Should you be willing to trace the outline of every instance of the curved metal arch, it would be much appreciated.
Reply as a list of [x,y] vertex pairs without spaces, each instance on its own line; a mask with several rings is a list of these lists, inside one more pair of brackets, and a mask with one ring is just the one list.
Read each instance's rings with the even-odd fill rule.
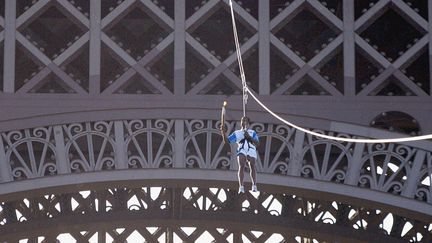
[[[407,146],[403,145],[394,146],[393,143],[387,146],[391,149],[386,151],[384,150],[386,145],[382,144],[375,146],[379,149],[373,152],[370,148],[373,146],[369,146],[370,152],[359,162],[360,168],[364,168],[365,166],[369,166],[371,171],[370,174],[366,173],[361,173],[359,180],[360,185],[365,185],[369,184],[371,189],[380,189],[383,191],[388,191],[392,190],[396,193],[400,193],[403,188],[403,183],[399,181],[392,181],[398,174],[408,176],[411,171],[410,164],[415,155],[415,151]],[[379,174],[376,170],[380,161],[382,164],[381,172]],[[397,166],[397,170],[393,172],[389,165],[392,164]],[[374,159],[379,156],[385,156],[384,162],[378,159]],[[392,171],[392,175],[388,175],[389,170]],[[393,158],[396,159],[397,163],[394,162]]]
[[[432,169],[430,161],[430,148],[424,149],[414,146],[402,145],[383,147],[378,151],[390,156],[397,146],[406,148],[411,156],[409,162],[410,168],[408,178],[394,178],[392,182],[400,182],[403,188],[395,194],[388,192],[382,188],[362,188],[361,179],[362,159],[373,153],[378,149],[362,144],[352,144],[349,151],[354,154],[349,159],[348,165],[341,168],[346,175],[346,180],[340,181],[316,176],[306,179],[301,176],[302,163],[301,159],[302,151],[309,146],[317,146],[315,138],[295,130],[288,141],[293,147],[293,153],[289,155],[290,160],[283,164],[287,169],[287,175],[278,175],[279,171],[272,171],[260,166],[259,184],[263,194],[285,195],[290,194],[313,199],[305,205],[320,205],[323,199],[332,202],[341,202],[352,206],[344,207],[347,211],[327,205],[328,211],[319,211],[309,212],[307,208],[299,210],[313,223],[317,221],[324,223],[331,219],[328,214],[338,211],[338,216],[334,220],[343,224],[349,223],[349,228],[383,230],[376,222],[382,222],[385,215],[391,215],[395,222],[389,234],[398,238],[410,239],[419,233],[425,237],[429,237],[428,228],[432,219],[432,206],[429,200],[431,194],[430,186],[425,185],[420,188],[425,197],[418,197],[421,172],[425,168]],[[114,160],[111,166],[80,171],[70,170],[72,165],[67,158],[64,131],[69,125],[52,125],[56,154],[57,175],[34,175],[34,179],[14,177],[10,173],[11,162],[4,159],[0,161],[1,181],[10,183],[0,183],[0,200],[4,200],[4,208],[8,208],[11,201],[37,197],[42,194],[59,194],[69,191],[84,190],[100,190],[109,187],[116,188],[120,187],[161,186],[172,188],[179,188],[193,186],[204,188],[231,188],[236,195],[237,176],[230,166],[209,169],[201,164],[195,169],[189,169],[184,162],[186,152],[184,146],[188,137],[198,136],[189,126],[192,119],[208,125],[198,132],[214,133],[213,126],[217,120],[199,120],[191,117],[191,120],[179,119],[166,119],[162,121],[172,125],[170,129],[165,129],[174,142],[174,151],[164,151],[163,155],[172,159],[172,168],[150,169],[151,165],[141,169],[134,169],[127,166],[128,154],[125,147],[125,125],[129,120],[108,121],[111,127],[109,138],[114,140],[113,151]],[[18,131],[25,135],[19,139],[26,141],[33,139],[32,129]],[[273,124],[263,123],[259,125],[262,133],[274,131]],[[407,236],[403,235],[401,226],[410,224],[415,225]],[[86,133],[91,133],[95,129],[92,122],[85,122]],[[10,148],[0,145],[0,158],[6,158],[4,154]],[[344,133],[322,130],[325,133],[334,133],[340,136],[357,136]],[[206,139],[205,144],[219,146],[222,141],[217,142]],[[162,149],[159,145],[150,144],[150,149]],[[2,134],[1,145],[4,138],[17,131]],[[333,142],[322,140],[326,146],[334,146]],[[17,207],[22,210],[26,202],[21,201]],[[123,205],[128,200],[124,198],[116,203]],[[156,119],[147,119],[145,124],[152,124]],[[84,214],[91,212],[91,207],[87,205]],[[365,134],[374,130],[367,129],[358,133]],[[77,144],[88,150],[86,143]],[[28,216],[35,216],[27,213],[37,209],[25,210]],[[281,208],[289,209],[289,202]],[[372,208],[368,211],[361,211],[366,207]],[[357,207],[357,212],[352,213],[353,207]],[[264,203],[255,201],[255,206]],[[208,151],[202,151],[208,156]],[[212,200],[211,196],[205,199]],[[166,202],[163,207],[169,206]],[[429,144],[425,142],[420,145]]]
[[[23,131],[13,131],[5,137],[5,141],[8,147],[8,151],[5,154],[5,160],[10,162],[11,166],[10,171],[13,176],[21,176],[23,175],[27,178],[31,178],[35,176],[31,174],[36,174],[36,176],[44,176],[47,170],[51,173],[56,173],[56,166],[55,161],[52,162],[42,161],[42,158],[46,159],[46,156],[51,153],[53,156],[57,156],[55,145],[51,142],[50,138],[52,137],[53,131],[51,128],[47,129],[43,128],[35,128],[32,133],[33,137],[24,140],[25,135],[23,136]],[[44,147],[44,152],[45,153],[41,154],[40,161],[36,161],[36,159],[33,153],[35,144],[42,144]],[[11,159],[13,157],[17,158],[21,167],[17,166],[14,166]],[[28,156],[30,161],[25,161],[21,153],[26,153]],[[27,146],[27,149],[23,151],[17,149],[20,145]],[[45,132],[46,138],[42,138],[44,134],[41,134]]]
[[[351,190],[352,186],[359,187],[365,186],[361,183],[362,169],[362,160],[376,151],[368,145],[356,144],[349,149],[353,149],[353,155],[350,159],[348,165],[341,168],[346,177],[343,182],[330,178],[312,177],[317,185],[307,184],[311,187],[299,187],[311,191],[316,189],[322,181],[335,182],[327,185],[334,188],[325,191],[329,192],[336,190],[340,195],[351,196],[347,191]],[[425,208],[431,207],[429,201],[422,197],[415,197],[420,178],[420,172],[423,167],[432,167],[427,160],[430,153],[426,151],[404,145],[396,145],[408,149],[411,155],[409,163],[410,168],[408,178],[392,178],[400,185],[400,190],[396,191],[400,196],[399,200],[404,199],[410,200],[414,202],[407,202],[407,208],[411,208],[412,203],[419,203],[420,211],[429,212]],[[192,131],[188,120],[175,119],[162,121],[173,125],[168,134],[173,137],[175,151],[165,151],[163,156],[169,156],[173,168],[188,168],[184,162],[187,152],[183,150],[188,138],[193,137],[196,131]],[[95,168],[96,171],[128,169],[127,161],[128,157],[125,146],[124,126],[126,121],[109,121],[111,129],[109,139],[113,138],[114,144],[112,153],[114,154],[110,166]],[[55,134],[55,141],[57,174],[77,173],[95,171],[92,169],[84,169],[84,171],[75,171],[67,156],[66,141],[63,132],[69,125],[58,125],[52,127]],[[316,146],[310,141],[314,138],[297,131],[293,135],[293,139],[289,141],[295,149],[286,163],[287,174],[293,176],[301,176],[302,166],[301,155],[306,146]],[[388,199],[396,196],[382,188],[372,188],[362,190],[362,194],[372,202],[399,207]],[[10,174],[11,163],[6,158],[0,164],[3,172],[0,179],[3,182],[9,182],[18,183],[22,178]],[[29,130],[19,132],[26,135],[20,139],[27,141],[34,138]],[[388,155],[394,152],[393,146],[377,149]],[[259,172],[274,174],[280,173],[277,171],[270,171],[266,168],[258,166]],[[42,175],[55,186],[59,182],[48,175]],[[94,129],[90,122],[86,122],[86,133],[91,133]],[[213,127],[204,127],[198,132],[214,132]],[[3,153],[7,154],[9,148],[1,146],[0,151],[0,157]],[[214,124],[215,120],[194,120],[203,123]],[[269,131],[272,124],[260,124]],[[158,145],[150,144],[151,149],[162,149]],[[376,195],[373,189],[388,193]],[[1,136],[6,137],[18,131],[12,131]],[[222,168],[211,168],[215,170],[224,169],[230,169],[229,165]],[[329,146],[335,142],[322,140]],[[229,163],[229,157],[224,156],[215,159],[225,158]],[[151,124],[154,120],[148,119],[146,124]],[[209,169],[205,166],[200,165],[199,169]],[[207,146],[213,143],[207,139]],[[208,151],[202,151],[208,158]],[[425,191],[429,199],[430,191]],[[41,177],[41,175],[31,175],[34,177]],[[282,186],[291,184],[285,182]],[[220,143],[214,145],[221,147]],[[81,144],[85,147],[89,145]],[[152,166],[142,166],[148,168]],[[22,190],[17,187],[17,191]]]
[[[275,161],[275,158],[281,159],[281,153],[287,148],[289,155],[286,159],[289,161],[294,153],[294,149],[292,144],[283,139],[281,135],[272,136],[270,132],[260,134],[260,141],[264,137],[270,140],[272,144],[274,138],[275,139],[283,144],[279,146],[277,155],[271,156],[268,146],[269,147],[266,143],[266,150],[262,152],[264,154],[264,158],[258,157],[258,164],[256,164],[257,168],[258,168],[264,172],[272,172],[278,170],[280,170],[282,174],[286,174],[288,170],[287,163],[282,161]],[[267,164],[267,169],[264,170],[263,167],[266,167],[261,163]]]
[[[6,222],[0,228],[1,239],[14,241],[39,236],[53,237],[61,233],[87,231],[95,231],[119,228],[134,229],[154,226],[174,229],[180,227],[198,227],[202,230],[220,228],[225,228],[234,233],[256,231],[261,231],[266,234],[279,233],[288,241],[296,236],[315,238],[320,240],[350,242],[369,242],[373,241],[386,242],[404,242],[419,230],[423,224],[418,222],[414,231],[400,237],[398,229],[386,234],[376,223],[377,219],[379,223],[387,213],[381,212],[375,214],[375,210],[338,202],[334,200],[312,199],[308,196],[292,196],[289,190],[277,187],[257,195],[249,193],[238,195],[236,190],[226,189],[205,183],[194,189],[189,187],[197,185],[190,181],[165,179],[157,181],[141,181],[134,185],[117,181],[115,186],[110,183],[104,183],[83,195],[80,191],[92,185],[86,182],[77,187],[63,187],[58,191],[39,191],[31,194],[22,194],[25,199],[3,201],[0,205]],[[275,200],[284,205],[278,214],[272,214],[270,206]],[[146,206],[136,207],[129,206],[128,201],[135,195],[140,202],[146,203]],[[369,231],[365,228],[357,229],[353,227],[363,220],[368,220],[373,230]],[[211,189],[224,190],[225,197],[224,201],[216,200],[219,194]],[[217,205],[217,208],[198,206],[208,200]],[[335,222],[328,223],[323,216],[327,213],[333,214]],[[162,187],[154,196],[148,186]],[[422,231],[425,240],[432,236]],[[357,216],[347,215],[353,210],[357,212]],[[402,224],[411,221],[400,218]],[[15,215],[15,211],[20,211],[22,216]],[[192,195],[185,195],[188,188]],[[73,206],[73,200],[77,205]]]
[[[100,170],[105,165],[112,167],[116,164],[113,157],[101,157],[106,149],[114,151],[115,147],[115,140],[110,135],[114,126],[114,122],[97,121],[93,124],[89,123],[74,123],[62,126],[62,128],[66,133],[64,143],[65,155],[67,153],[66,160],[70,165],[70,170],[77,170],[81,168],[88,171],[91,170]],[[81,147],[77,142],[82,139],[85,139],[87,143],[88,155],[84,154]],[[95,148],[95,141],[97,137],[103,140],[101,147],[102,150],[96,153]],[[72,159],[69,156],[73,150],[76,150],[78,158]]]
[[[394,112],[401,113],[403,115],[409,116],[407,117],[410,119],[411,119],[415,120],[414,116],[411,114],[414,113],[410,110],[406,111],[390,110],[389,111],[385,111],[381,112],[380,113],[375,115],[370,122],[371,123],[375,121],[379,118],[383,116],[385,112],[386,113],[396,113]],[[416,122],[418,126],[418,128],[417,126],[419,132],[422,132],[422,124],[420,124]]]
[[[94,190],[107,187],[148,185],[153,186],[163,185],[172,186],[220,187],[236,189],[237,185],[236,171],[192,169],[172,169],[151,169],[117,170],[82,173],[45,177],[0,184],[0,201],[18,200],[24,197],[32,197],[44,193],[60,193],[65,190],[72,190],[78,188],[82,190]],[[397,213],[402,216],[432,223],[432,205],[390,194],[358,187],[351,187],[341,184],[282,175],[261,174],[259,178],[260,189],[264,192],[276,192],[293,193],[297,195],[318,199],[335,200],[356,205],[361,205]]]
[[[138,135],[148,133],[155,133],[159,135],[166,136],[170,134],[165,133],[155,129],[151,129],[151,128],[149,129],[143,129],[142,131],[138,131],[132,132],[134,133],[129,136],[127,136],[127,139],[125,141],[125,145],[128,147],[132,139],[132,137]],[[175,142],[173,138],[169,137],[167,137],[172,146],[174,142]]]
[[214,231],[217,228],[229,229],[233,233],[241,234],[243,232],[260,231],[270,235],[275,234],[285,235],[285,240],[293,240],[297,236],[322,240],[329,241],[351,242],[355,243],[376,241],[377,242],[406,242],[405,240],[394,237],[382,235],[378,233],[360,231],[342,226],[333,226],[311,222],[306,220],[291,219],[283,220],[275,220],[270,216],[253,216],[240,213],[225,213],[189,212],[185,212],[180,219],[173,219],[172,215],[165,211],[154,211],[150,213],[131,212],[127,213],[110,213],[86,215],[78,215],[59,217],[53,220],[29,222],[30,223],[19,223],[5,227],[0,227],[1,239],[7,241],[5,242],[35,237],[49,235],[57,235],[70,232],[71,227],[75,231],[86,231],[103,232],[112,229],[122,228],[132,231],[136,229],[150,227],[161,227],[166,228],[165,231],[183,227],[200,227],[204,230],[209,229]]
[[[331,180],[335,177],[342,181],[347,177],[345,172],[337,168],[338,166],[343,160],[345,158],[347,159],[346,166],[348,166],[348,161],[352,159],[352,152],[350,152],[351,142],[347,145],[342,144],[334,141],[319,140],[311,141],[304,147],[299,157],[303,162],[305,157],[309,154],[313,157],[313,160],[317,160],[317,153],[313,146],[325,145],[325,151],[323,155],[323,165],[314,164],[319,162],[317,161],[312,161],[312,165],[303,165],[301,170],[303,175],[308,175],[312,172],[314,178],[321,178],[327,180]],[[333,165],[329,164],[330,160],[330,154],[333,146],[338,149],[342,152],[337,159]],[[326,170],[322,173],[324,166]]]
[[[229,168],[230,166],[230,156],[223,155],[224,150],[228,150],[227,153],[233,153],[233,150],[223,144],[220,132],[216,127],[219,127],[220,121],[207,120],[209,121],[193,119],[195,120],[185,121],[185,126],[186,134],[184,138],[183,149],[185,152],[184,160],[185,160],[186,167],[192,167],[197,166],[203,169],[217,169],[218,167]],[[204,136],[206,141],[204,144],[199,144],[197,136]],[[236,124],[226,122],[228,126],[228,131],[234,130]],[[219,138],[219,142],[214,143],[213,135]],[[189,153],[191,148],[195,150],[196,153]],[[214,149],[213,146],[217,146]]]
[[[173,158],[169,155],[160,154],[165,147],[169,147],[174,153],[175,149],[175,141],[173,137],[170,133],[172,132],[175,121],[166,121],[161,119],[159,120],[154,120],[154,124],[147,124],[147,128],[142,120],[138,120],[124,121],[123,124],[127,133],[124,138],[124,145],[122,145],[127,152],[127,166],[134,168],[138,166],[155,168],[163,165],[165,167],[171,167],[173,163]],[[147,145],[154,143],[153,139],[159,136],[163,138],[158,146],[156,155],[152,154],[153,161],[149,161],[149,160],[141,149],[137,140],[139,136],[143,136],[147,135],[146,140]],[[129,151],[130,147],[138,150],[138,155],[131,155]],[[164,126],[166,127],[166,131],[164,130]],[[166,162],[162,161],[166,160]]]

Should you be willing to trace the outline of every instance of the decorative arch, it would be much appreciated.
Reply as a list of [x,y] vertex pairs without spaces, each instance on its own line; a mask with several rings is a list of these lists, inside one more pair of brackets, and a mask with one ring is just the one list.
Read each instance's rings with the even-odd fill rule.
[[420,125],[416,119],[410,115],[406,113],[398,111],[388,111],[382,113],[378,115],[370,122],[370,126],[373,127],[388,130],[393,132],[397,132],[404,133],[411,135],[421,135],[421,129]]

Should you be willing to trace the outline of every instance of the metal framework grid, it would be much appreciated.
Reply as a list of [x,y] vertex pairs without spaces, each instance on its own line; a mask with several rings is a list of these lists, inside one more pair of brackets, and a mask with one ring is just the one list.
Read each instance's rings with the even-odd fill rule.
[[[59,97],[68,98],[57,102],[63,110],[70,111],[77,101],[95,102],[100,109],[103,105],[102,96],[122,97],[127,100],[157,96],[164,97],[167,103],[183,102],[206,95],[216,97],[232,95],[233,105],[237,106],[241,83],[239,79],[228,11],[228,1],[168,0],[157,1],[141,0],[95,1],[71,0],[3,1],[5,17],[0,18],[1,33],[0,38],[4,48],[2,98],[7,105],[25,101],[30,105],[49,99],[57,101]],[[360,1],[344,0],[249,1],[234,1],[241,43],[249,85],[280,112],[319,117],[367,125],[380,113],[397,109],[409,114],[418,121],[424,134],[432,131],[429,120],[430,105],[418,106],[431,101],[429,58],[430,40],[429,1],[377,0]],[[26,116],[29,111],[9,112],[14,105],[5,106],[5,120]],[[57,113],[49,107],[39,110],[41,114]]]
[[143,242],[207,242],[211,240],[218,242],[282,242],[298,242],[299,237],[304,242],[310,242],[314,239],[320,242],[369,242],[378,241],[405,242],[411,238],[415,238],[417,233],[425,234],[424,242],[430,241],[431,234],[427,232],[428,223],[413,221],[414,226],[406,235],[403,240],[398,238],[406,219],[392,214],[396,226],[388,233],[380,226],[390,214],[383,211],[353,206],[343,203],[312,199],[279,193],[261,193],[258,197],[249,193],[238,195],[236,191],[217,188],[180,187],[146,187],[132,188],[118,188],[44,195],[40,197],[9,202],[3,205],[4,211],[0,218],[12,222],[0,228],[4,241],[13,242],[25,238],[35,242],[55,242],[65,231],[71,241],[84,242],[110,242],[135,242],[139,240]]
[[[214,172],[235,170],[234,153],[222,147],[217,129],[215,110],[227,95],[233,108],[239,110],[241,83],[239,79],[228,11],[228,0],[121,0],[117,1],[57,0],[7,0],[0,3],[0,48],[3,54],[0,105],[0,180],[6,196],[21,192],[28,198],[3,199],[0,205],[0,228],[13,242],[24,235],[9,228],[29,227],[54,216],[74,222],[82,219],[70,207],[74,199],[82,213],[97,212],[95,198],[117,194],[104,188],[92,190],[88,197],[58,185],[62,175],[78,178],[97,171],[100,175],[90,175],[89,186],[108,171],[145,171],[151,168],[166,168],[161,177],[171,175],[168,168],[183,168],[187,173],[184,178],[210,170]],[[412,115],[424,134],[432,131],[430,117],[431,89],[429,61],[431,42],[431,1],[375,0],[337,0],[251,1],[234,1],[249,86],[278,112],[368,125],[381,112],[396,110]],[[432,159],[429,143],[367,146],[323,141],[277,124],[270,124],[251,103],[252,114],[260,118],[255,125],[265,141],[258,167],[263,176],[276,174],[284,179],[268,179],[269,193],[257,198],[248,197],[247,212],[259,218],[272,214],[263,209],[265,199],[270,197],[283,204],[283,209],[301,214],[306,231],[286,234],[255,225],[262,234],[240,229],[251,225],[240,221],[236,232],[219,228],[222,221],[215,220],[214,228],[197,227],[191,234],[184,232],[173,207],[191,199],[183,193],[191,192],[193,206],[206,208],[195,192],[233,215],[240,214],[242,209],[226,209],[226,204],[243,205],[244,199],[231,198],[224,204],[219,203],[208,183],[198,190],[190,187],[175,188],[162,182],[161,196],[166,199],[169,216],[154,224],[158,229],[127,227],[119,231],[116,224],[100,226],[83,233],[77,227],[71,234],[76,240],[86,242],[98,231],[101,243],[109,236],[122,241],[135,231],[148,241],[156,241],[162,234],[170,242],[175,235],[186,242],[196,240],[203,232],[220,241],[239,240],[242,234],[251,241],[265,242],[274,233],[280,233],[285,240],[293,240],[297,236],[312,241],[311,227],[324,228],[317,240],[334,240],[327,233],[336,230],[343,241],[343,233],[354,228],[359,241],[368,237],[396,240],[430,241],[430,220]],[[280,187],[306,184],[305,190],[310,193],[318,183],[331,195],[339,195],[340,201],[307,199],[278,191],[277,181],[295,178]],[[345,124],[340,131],[321,131],[342,136],[370,136],[381,132]],[[18,186],[31,184],[30,178],[47,182],[46,188],[59,186],[60,193],[29,193]],[[127,190],[113,188],[128,199],[135,196],[144,202],[160,206],[143,188],[132,187]],[[47,227],[46,242],[54,239],[65,230]],[[127,199],[111,207],[120,210],[121,215],[128,215]],[[391,229],[384,229],[383,222],[395,209]],[[317,119],[310,128],[326,127],[328,121]],[[385,210],[365,209],[355,203],[363,195],[363,207],[374,208],[377,204]],[[208,212],[197,212],[197,220],[213,216]],[[122,108],[131,110],[114,121],[114,117]],[[197,115],[197,103],[209,112]],[[348,189],[358,192],[357,199],[352,199]],[[229,189],[220,188],[216,191],[235,195]],[[152,109],[164,108],[164,117]],[[125,222],[136,222],[132,216],[125,218]],[[110,219],[111,215],[100,214],[101,219]],[[37,235],[30,235],[30,240],[37,241]],[[182,210],[189,210],[187,202]],[[98,116],[110,117],[103,121]]]
[[[215,239],[231,237],[232,230],[216,235],[217,228],[226,223],[238,229],[252,228],[266,233],[262,238],[248,239],[264,242],[275,234],[282,234],[287,241],[297,237],[302,239],[335,240],[346,241],[346,232],[351,232],[359,242],[378,237],[392,237],[392,241],[398,238],[413,242],[427,242],[431,236],[431,223],[432,188],[429,180],[432,173],[432,157],[429,143],[419,144],[415,147],[401,144],[373,145],[342,143],[315,138],[283,125],[263,123],[255,123],[251,126],[259,132],[262,144],[257,165],[262,192],[258,195],[236,196],[231,201],[225,197],[236,195],[236,175],[235,150],[224,146],[218,130],[219,121],[209,120],[185,120],[150,119],[146,120],[130,120],[85,122],[34,128],[1,133],[0,146],[0,201],[0,229],[8,240],[29,239],[45,237],[47,241],[63,233],[70,233],[76,240],[86,242],[98,231],[101,238],[108,234],[112,237],[128,237],[135,229],[147,240],[155,240],[170,231],[180,233],[173,228],[190,226],[200,228],[191,240],[207,232]],[[165,216],[156,221],[153,214],[144,212],[142,216],[155,222],[140,223],[144,228],[128,228],[127,233],[114,236],[116,229],[136,221],[126,212],[133,208],[128,202],[141,205],[143,209],[152,211],[150,205],[160,206],[152,193],[142,190],[143,184],[152,187],[166,187],[168,211],[158,212]],[[107,222],[95,222],[94,230],[80,235],[82,225],[76,222],[87,222],[79,210],[85,213],[100,213],[100,194],[106,193],[108,189],[126,193],[123,198],[114,193],[109,201],[113,211],[117,204],[123,211],[117,213],[126,217],[121,223],[111,214],[96,216]],[[286,217],[282,228],[272,232],[279,219],[270,217],[263,226],[259,223],[263,216],[275,211],[277,216]],[[189,218],[186,199],[201,210],[195,218]],[[63,222],[63,217],[76,228],[74,232],[62,227],[57,228],[53,222]],[[35,224],[45,227],[43,233],[39,231],[30,234],[26,229]],[[156,235],[145,235],[145,227],[161,227]],[[323,133],[355,138],[350,134],[315,130]],[[88,190],[91,195],[84,198],[75,198],[82,193],[76,190]],[[180,207],[181,218],[172,216],[173,208]],[[301,214],[307,222],[297,225],[295,218]],[[235,121],[226,124],[230,132],[235,129]],[[242,205],[247,211],[229,207],[233,205]],[[213,215],[219,208],[227,214]],[[169,194],[174,189],[180,194],[176,196]],[[297,232],[286,235],[286,228]],[[240,222],[236,219],[243,215],[245,220]],[[207,217],[211,220],[205,224],[201,222]],[[305,207],[306,215],[297,207]],[[294,220],[289,213],[285,215],[286,210],[294,214]],[[142,202],[133,201],[134,195]],[[73,204],[73,209],[65,210]]]

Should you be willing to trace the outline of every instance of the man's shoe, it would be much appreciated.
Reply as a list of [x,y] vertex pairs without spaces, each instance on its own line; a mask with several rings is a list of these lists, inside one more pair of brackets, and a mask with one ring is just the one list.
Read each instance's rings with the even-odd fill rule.
[[252,192],[258,192],[257,187],[254,183],[252,186]]
[[240,186],[239,189],[238,193],[241,194],[239,193],[244,193],[245,192],[244,187],[245,186]]

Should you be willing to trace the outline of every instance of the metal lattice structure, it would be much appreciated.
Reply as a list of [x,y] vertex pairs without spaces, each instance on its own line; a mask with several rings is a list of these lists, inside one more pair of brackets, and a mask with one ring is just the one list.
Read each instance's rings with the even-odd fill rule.
[[[20,240],[52,242],[59,238],[80,242],[131,241],[131,235],[143,241],[189,242],[210,239],[220,242],[270,242],[279,241],[316,242],[391,241],[430,242],[432,237],[432,147],[429,141],[401,144],[354,144],[322,140],[277,123],[250,101],[247,112],[261,138],[258,162],[260,194],[236,195],[235,150],[223,146],[217,122],[221,100],[228,99],[227,128],[233,132],[241,110],[241,89],[227,0],[0,0],[0,118],[0,241],[16,242]],[[347,137],[395,137],[397,132],[414,135],[432,132],[430,120],[432,87],[430,66],[432,2],[424,0],[262,0],[235,0],[234,5],[248,85],[270,107],[291,121],[322,133]]]
[[[3,76],[1,97],[10,103],[21,102],[29,107],[33,104],[43,105],[47,99],[67,98],[57,103],[65,112],[75,112],[74,105],[78,100],[85,103],[88,110],[103,109],[106,95],[118,98],[109,102],[111,108],[121,109],[123,99],[137,106],[150,97],[162,97],[159,103],[173,108],[180,102],[202,100],[203,95],[209,96],[202,105],[212,109],[217,107],[214,103],[231,94],[230,104],[237,108],[241,89],[228,10],[228,1],[168,0],[155,1],[143,0],[72,1],[62,0],[2,1],[0,5],[1,49],[4,57],[2,65]],[[234,1],[235,11],[248,83],[252,89],[271,103],[276,111],[367,125],[380,113],[395,110],[407,113],[415,119],[423,133],[430,133],[432,129],[428,118],[429,106],[419,107],[419,103],[430,102],[431,91],[429,62],[430,36],[429,1],[377,0],[356,1],[352,0],[337,1],[333,0],[259,1]],[[4,120],[27,117],[34,109],[9,112],[8,107],[2,107],[7,114]],[[56,114],[55,108],[40,109],[40,114]],[[326,109],[316,108],[324,105]]]
[[[34,239],[42,239],[46,242],[53,242],[61,236],[80,242],[86,242],[95,237],[101,242],[114,241],[129,241],[131,236],[146,242],[158,242],[168,240],[176,242],[199,242],[211,240],[218,242],[229,242],[247,240],[254,242],[271,242],[282,241],[293,242],[300,237],[304,239],[316,239],[320,241],[362,242],[380,241],[407,242],[398,238],[407,219],[378,210],[352,206],[342,203],[315,200],[279,193],[262,193],[257,197],[249,193],[239,196],[235,190],[188,187],[184,188],[160,187],[144,187],[140,188],[124,188],[53,194],[5,203],[1,218],[11,222],[2,227],[2,235],[8,242],[23,238]],[[418,233],[423,234],[426,243],[432,236],[427,229],[429,225],[412,219],[413,226],[405,235],[404,240],[416,239]],[[395,226],[388,232],[380,226],[387,217],[392,217]],[[70,229],[68,234],[63,233],[66,226]],[[115,222],[105,222],[111,218],[116,218]],[[373,233],[364,234],[366,228]],[[158,196],[152,197],[150,191]],[[333,235],[336,229],[339,235]],[[55,222],[62,222],[57,227]],[[49,223],[41,223],[45,221],[52,221]],[[86,220],[89,216],[92,220]]]
[[[87,122],[32,128],[1,133],[0,151],[2,179],[1,190],[1,227],[6,240],[13,241],[29,237],[43,237],[47,240],[69,233],[75,240],[87,241],[98,231],[102,242],[108,235],[114,239],[125,239],[136,230],[146,240],[155,241],[164,235],[170,239],[175,235],[186,241],[198,238],[206,232],[214,239],[224,241],[245,235],[252,241],[264,242],[273,236],[290,241],[298,237],[323,241],[346,241],[349,235],[360,242],[378,238],[393,240],[402,239],[414,242],[427,241],[431,238],[430,210],[432,206],[432,189],[430,182],[432,159],[429,142],[412,146],[400,144],[377,144],[373,145],[342,143],[318,139],[283,125],[258,123],[252,125],[261,138],[260,155],[257,166],[262,193],[257,194],[236,195],[235,149],[224,146],[218,130],[219,120],[181,120],[149,119]],[[81,235],[80,223],[89,214],[95,214],[103,220],[113,221],[108,228],[106,222],[86,222],[94,225],[93,230]],[[125,227],[135,220],[127,212],[137,209],[146,211],[140,216],[151,221],[140,224],[143,228]],[[61,227],[57,229],[54,222],[61,221],[68,216],[76,231],[70,232]],[[197,227],[197,234],[182,235],[179,227]],[[40,224],[47,230],[30,233],[26,233],[33,224]],[[254,234],[242,231],[250,228],[266,233],[261,237],[251,238]],[[227,222],[240,232],[234,233],[231,226],[222,232],[215,229]],[[348,137],[365,136],[315,130],[328,134]],[[158,194],[150,193],[149,187],[164,187]],[[149,235],[145,227],[163,227]],[[89,190],[90,195],[81,198],[82,192],[76,190],[77,185],[81,190]],[[124,222],[111,215],[111,211],[126,217]],[[235,130],[235,121],[227,124],[229,131]],[[126,228],[125,234],[115,233],[117,228]],[[283,217],[283,226],[277,226],[281,221],[274,217]],[[200,212],[189,212],[192,206]],[[287,235],[286,228],[296,232]],[[309,226],[305,220],[313,222],[315,226]],[[269,217],[262,226],[263,217]],[[325,224],[339,226],[333,228]],[[324,232],[314,234],[319,229]]]

